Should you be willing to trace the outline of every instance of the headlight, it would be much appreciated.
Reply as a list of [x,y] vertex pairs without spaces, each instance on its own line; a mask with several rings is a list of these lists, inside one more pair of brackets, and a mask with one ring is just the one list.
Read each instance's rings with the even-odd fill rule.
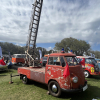
[[95,69],[96,72],[99,72],[99,68],[97,66]]
[[76,76],[72,78],[72,81],[75,83],[79,82],[78,81],[78,76],[77,78]]

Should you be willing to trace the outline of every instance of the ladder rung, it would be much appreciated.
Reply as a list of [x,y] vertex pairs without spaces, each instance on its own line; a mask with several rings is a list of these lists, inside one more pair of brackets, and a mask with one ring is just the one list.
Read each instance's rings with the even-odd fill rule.
[[36,30],[35,32],[33,31],[31,32],[36,33]]
[[34,15],[38,17],[40,16],[36,15]]
[[35,10],[36,12],[41,13],[39,11]]
[[32,35],[30,36],[35,37],[37,36],[32,36]]
[[33,20],[40,21],[36,19],[35,19]]
[[37,3],[41,5],[41,3],[37,1]]
[[38,29],[34,27],[33,27],[31,28]]
[[34,6],[40,9],[41,9],[41,8],[33,4],[32,5]]
[[30,41],[34,41],[36,40],[32,40]]
[[32,24],[39,25],[35,23],[34,23]]

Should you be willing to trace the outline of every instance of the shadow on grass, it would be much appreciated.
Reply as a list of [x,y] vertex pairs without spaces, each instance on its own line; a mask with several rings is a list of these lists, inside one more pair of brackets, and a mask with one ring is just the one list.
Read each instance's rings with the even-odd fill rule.
[[48,91],[48,88],[46,84],[43,84],[32,80],[31,79],[27,85],[33,85],[40,88],[44,89]]
[[94,79],[99,79],[100,81],[100,76],[94,76],[96,75],[90,77]]
[[95,81],[96,82],[100,81],[100,76],[91,76],[90,78],[86,78],[86,80],[91,81]]
[[2,71],[0,71],[0,74],[12,72],[15,72],[11,69],[7,70],[9,69]]
[[[58,99],[64,99],[77,100],[92,100],[94,98],[100,98],[100,88],[96,86],[94,86],[88,85],[88,89],[86,91],[77,93],[68,93],[62,92],[62,94],[60,98]],[[48,89],[47,85],[33,81],[29,81],[31,82],[27,85],[35,85],[37,87],[44,89],[48,91]]]
[[6,75],[0,75],[1,76],[8,76]]
[[100,88],[99,88],[95,86],[88,85],[88,89],[86,91],[78,93],[73,94],[63,93],[61,97],[61,98],[65,99],[69,99],[70,97],[70,100],[92,100],[94,98],[100,98]]
[[11,69],[17,70],[19,67],[22,67],[22,65],[13,65]]
[[0,74],[8,72],[8,70],[3,70],[5,71],[0,71]]

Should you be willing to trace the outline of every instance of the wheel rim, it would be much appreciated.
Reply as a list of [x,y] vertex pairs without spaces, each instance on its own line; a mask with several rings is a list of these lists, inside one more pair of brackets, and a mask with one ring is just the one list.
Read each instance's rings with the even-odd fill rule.
[[55,93],[57,93],[57,87],[54,83],[52,86],[52,91]]
[[48,89],[51,95],[56,96],[54,97],[59,97],[61,94],[61,89],[59,85],[60,84],[55,81],[51,81],[48,85]]
[[85,71],[84,73],[85,77],[88,77],[89,76],[88,72]]
[[24,75],[23,80],[25,83],[26,81],[26,77]]

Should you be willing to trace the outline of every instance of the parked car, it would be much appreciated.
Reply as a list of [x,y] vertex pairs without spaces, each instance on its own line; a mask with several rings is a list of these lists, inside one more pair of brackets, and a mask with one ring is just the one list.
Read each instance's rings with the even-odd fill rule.
[[46,66],[47,60],[48,57],[42,57],[40,61],[40,63],[44,66]]
[[12,64],[20,65],[25,63],[25,59],[24,59],[26,55],[27,54],[13,54],[12,60]]
[[77,56],[77,58],[80,62],[80,65],[81,63],[83,70],[84,68],[84,73],[86,78],[90,77],[92,75],[99,75],[99,67],[96,60],[92,57],[88,56]]
[[99,76],[100,74],[100,59],[94,59],[97,61],[99,68]]

